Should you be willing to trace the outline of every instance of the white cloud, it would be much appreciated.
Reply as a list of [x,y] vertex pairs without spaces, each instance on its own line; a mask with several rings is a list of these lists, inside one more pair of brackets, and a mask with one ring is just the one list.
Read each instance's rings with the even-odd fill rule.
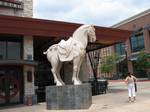
[[52,20],[66,21],[69,22],[92,24],[102,26],[109,26],[114,24],[120,21],[149,8],[150,4],[150,1],[148,0],[34,0],[34,17]]

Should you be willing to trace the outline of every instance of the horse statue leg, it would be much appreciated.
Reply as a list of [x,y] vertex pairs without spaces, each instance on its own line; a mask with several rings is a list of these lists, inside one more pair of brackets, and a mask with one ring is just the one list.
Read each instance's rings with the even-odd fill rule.
[[77,75],[77,80],[81,82],[82,83],[79,78],[79,74],[81,66],[83,59],[83,55],[81,58],[80,56],[79,67],[77,73],[76,77]]
[[[49,53],[47,53],[47,57],[50,63],[51,63],[52,69],[51,70],[53,74],[54,80],[54,81],[58,87],[59,86],[65,85],[60,76],[60,72],[59,74],[62,64],[62,61],[61,63],[57,55],[57,52],[53,52],[53,56],[49,55]],[[54,57],[54,55],[55,55],[55,56]]]
[[79,78],[78,76],[79,74],[80,68],[82,61],[82,57],[78,57],[74,59],[73,62],[73,75],[72,80],[74,84],[74,85],[78,85],[82,84],[82,83]]
[[60,71],[62,66],[62,61],[61,63],[60,60],[58,65],[56,75],[57,73],[57,77],[61,83],[61,85],[65,85],[65,84],[62,80],[60,75]]
[[[52,71],[54,78],[54,80],[57,86],[60,86],[65,85],[60,76],[60,72],[59,74],[61,67],[62,63],[53,63],[53,61],[51,61],[52,67],[51,71]],[[60,65],[59,66],[59,64],[60,64]]]

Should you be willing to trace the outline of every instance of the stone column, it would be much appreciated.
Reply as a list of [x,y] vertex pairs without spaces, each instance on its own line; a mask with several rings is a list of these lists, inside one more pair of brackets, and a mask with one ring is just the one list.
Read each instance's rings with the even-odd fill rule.
[[[23,72],[24,70],[24,103],[30,105],[35,104],[37,102],[37,98],[35,94],[34,78],[34,66],[26,65],[24,65],[23,70],[24,68]],[[23,55],[23,59],[27,61],[33,61],[33,37],[31,36],[24,36],[23,44],[24,46],[24,50],[22,51],[24,51]],[[29,101],[30,99],[30,103]]]

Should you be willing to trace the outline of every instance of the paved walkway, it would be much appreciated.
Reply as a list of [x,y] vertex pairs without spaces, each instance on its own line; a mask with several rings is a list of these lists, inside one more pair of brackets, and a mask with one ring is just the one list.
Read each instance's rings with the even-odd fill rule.
[[127,88],[124,82],[120,81],[121,82],[110,82],[109,85],[109,90],[107,94],[100,95],[94,96],[92,98],[92,104],[90,108],[86,110],[46,110],[46,105],[45,103],[41,103],[33,106],[29,106],[19,105],[19,106],[0,109],[0,112],[149,112],[150,110],[150,81],[138,82],[137,102],[128,103]]

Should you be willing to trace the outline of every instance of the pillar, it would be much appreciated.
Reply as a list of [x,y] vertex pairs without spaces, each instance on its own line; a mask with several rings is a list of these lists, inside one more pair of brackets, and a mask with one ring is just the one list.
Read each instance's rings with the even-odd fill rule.
[[[34,78],[34,66],[26,65],[25,64],[23,68],[24,80],[24,104],[31,105],[37,103],[37,96],[35,94]],[[29,61],[33,61],[33,37],[31,36],[24,36],[24,38],[23,42],[24,46],[23,59]]]
[[128,39],[125,44],[127,45],[126,54],[127,52],[126,56],[127,54],[127,60],[128,72],[133,73],[133,66],[132,61],[129,61],[128,58],[129,57],[133,54],[132,53],[131,48],[130,39]]

